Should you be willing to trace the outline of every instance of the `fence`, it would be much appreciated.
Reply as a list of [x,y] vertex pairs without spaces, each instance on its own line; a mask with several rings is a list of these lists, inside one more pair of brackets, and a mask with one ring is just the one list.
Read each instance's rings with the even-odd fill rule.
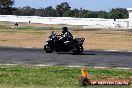
[[0,21],[4,21],[15,22],[28,22],[35,23],[50,24],[60,24],[75,25],[80,25],[84,27],[85,28],[128,28],[132,27],[132,23],[131,19],[116,19],[114,22],[114,19],[110,19],[96,18],[80,18],[64,17],[47,17],[31,16],[23,16],[7,15],[0,15]]

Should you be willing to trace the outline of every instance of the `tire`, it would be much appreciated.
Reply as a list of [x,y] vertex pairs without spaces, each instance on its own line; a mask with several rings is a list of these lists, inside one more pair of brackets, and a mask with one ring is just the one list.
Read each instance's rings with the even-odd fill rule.
[[75,54],[82,54],[83,50],[83,46],[75,46],[73,50],[71,51]]
[[45,52],[48,53],[52,53],[54,50],[50,45],[46,44],[44,47]]

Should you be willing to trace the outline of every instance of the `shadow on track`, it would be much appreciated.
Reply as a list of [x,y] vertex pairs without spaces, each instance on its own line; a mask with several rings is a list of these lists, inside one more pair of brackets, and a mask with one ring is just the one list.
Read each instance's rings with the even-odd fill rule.
[[57,52],[57,54],[63,54],[76,55],[97,55],[94,53],[83,52],[82,54],[74,54],[71,52]]
[[[77,54],[80,55],[85,55],[83,56],[88,55],[93,55],[91,56],[98,55],[103,55],[112,56],[110,55],[119,56],[132,56],[132,52],[128,52],[118,51],[120,52],[112,51],[105,51],[91,50],[86,50],[81,54]],[[62,54],[73,55],[77,55],[72,53],[72,52],[54,52],[54,53],[58,54]]]

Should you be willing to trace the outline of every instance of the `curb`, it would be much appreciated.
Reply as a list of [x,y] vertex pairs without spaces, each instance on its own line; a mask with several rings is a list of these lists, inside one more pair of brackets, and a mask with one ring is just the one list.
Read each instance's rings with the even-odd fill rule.
[[[83,68],[88,67],[96,69],[113,69],[126,70],[132,70],[132,68],[120,67],[106,67],[92,66],[86,66],[72,65],[67,66],[69,65],[63,67],[76,68],[85,67]],[[43,67],[48,67],[53,66],[54,68],[54,65],[50,64],[49,65],[43,64],[38,64],[36,65],[29,65],[30,66]],[[5,66],[15,66],[22,65],[20,64],[0,64],[1,67],[2,65]],[[29,64],[21,64],[23,65],[27,65]]]
[[[120,69],[127,70],[131,70],[132,68],[120,67],[113,67],[113,69],[117,69],[122,70]],[[98,69],[112,69],[112,67],[100,67],[96,66],[93,68]]]

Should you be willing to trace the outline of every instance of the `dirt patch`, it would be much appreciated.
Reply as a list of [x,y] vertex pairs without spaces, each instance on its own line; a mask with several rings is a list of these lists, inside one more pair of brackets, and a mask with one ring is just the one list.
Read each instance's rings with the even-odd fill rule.
[[[71,30],[72,33],[75,38],[78,37],[83,37],[85,38],[84,47],[85,49],[89,49],[104,50],[119,50],[132,51],[132,32],[122,31],[105,30],[86,31],[79,31]],[[39,48],[43,48],[44,43],[45,44],[48,37],[52,30],[20,30],[22,31],[16,30],[11,33],[6,31],[4,32],[0,32],[0,46],[18,47],[30,47]],[[61,30],[55,30],[55,33],[56,31],[59,35],[61,32]]]

